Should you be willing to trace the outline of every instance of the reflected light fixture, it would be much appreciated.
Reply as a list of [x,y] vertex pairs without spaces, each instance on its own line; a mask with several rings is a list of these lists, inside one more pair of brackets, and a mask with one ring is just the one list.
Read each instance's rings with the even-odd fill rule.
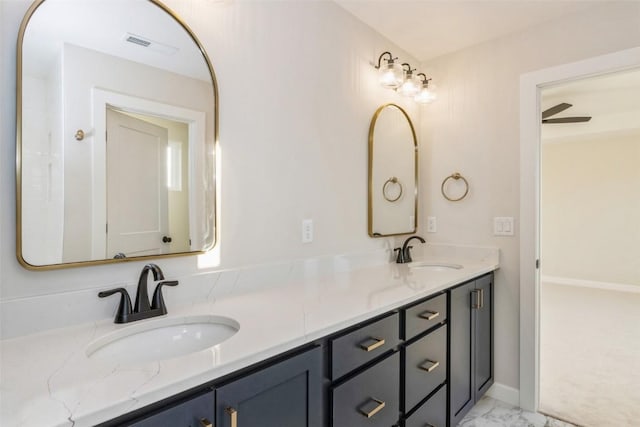
[[[390,52],[383,52],[378,59],[378,64],[375,68],[379,70],[379,82],[384,88],[396,89],[403,83],[404,77],[404,69],[400,64],[395,61],[399,58],[394,58]],[[389,57],[383,59],[387,62],[382,65],[382,60],[385,55]]]
[[428,104],[436,99],[435,86],[430,79],[423,73],[414,74],[417,70],[412,68],[410,64],[406,63],[399,64],[397,57],[394,57],[391,52],[386,51],[381,54],[375,67],[378,71],[379,77],[379,82],[383,87],[396,90],[401,96],[412,97],[418,104]]
[[424,73],[420,73],[416,76],[423,77],[420,81],[420,87],[418,92],[414,97],[415,101],[420,104],[427,104],[433,102],[437,97],[435,92],[435,88],[433,84],[430,85],[431,78],[427,78],[427,77]]

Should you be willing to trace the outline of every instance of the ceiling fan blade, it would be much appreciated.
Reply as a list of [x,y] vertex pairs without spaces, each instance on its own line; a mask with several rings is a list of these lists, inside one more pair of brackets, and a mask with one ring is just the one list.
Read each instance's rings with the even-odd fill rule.
[[548,117],[552,116],[561,112],[573,106],[572,105],[572,104],[565,103],[561,103],[559,104],[554,106],[542,112],[542,118],[545,119]]
[[590,121],[592,117],[563,117],[565,118],[543,119],[541,123],[552,124],[571,123],[575,123],[586,122]]

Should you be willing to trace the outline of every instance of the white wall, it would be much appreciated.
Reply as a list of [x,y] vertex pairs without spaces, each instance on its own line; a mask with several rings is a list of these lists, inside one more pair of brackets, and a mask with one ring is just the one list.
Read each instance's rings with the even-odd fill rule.
[[[382,51],[390,50],[413,64],[417,61],[331,2],[204,2],[197,0],[172,0],[165,2],[185,20],[199,37],[210,57],[217,75],[220,91],[220,145],[222,157],[221,178],[222,193],[220,234],[221,268],[226,268],[322,255],[364,251],[384,247],[390,239],[371,239],[367,234],[367,138],[370,119],[379,105],[393,101],[403,106],[418,126],[418,110],[414,103],[378,86],[375,69],[371,65]],[[31,0],[1,1],[2,93],[5,97],[0,132],[0,239],[2,243],[0,288],[2,300],[135,283],[143,262],[42,272],[27,271],[18,265],[15,255],[14,173],[15,107],[12,100],[15,86],[15,44],[19,23]],[[159,262],[168,278],[197,272],[197,257],[165,259]],[[315,240],[310,244],[301,244],[301,221],[305,218],[314,218]],[[96,299],[95,316],[108,317],[112,305]]]
[[640,245],[640,227],[638,221],[640,211],[640,131],[624,135],[599,135],[591,138],[584,136],[576,141],[542,144],[541,157],[541,274],[558,277],[613,283],[640,285]]
[[[429,240],[440,242],[461,242],[480,245],[495,245],[501,248],[501,267],[496,276],[495,340],[496,360],[496,382],[518,389],[519,377],[519,238],[517,234],[519,210],[519,79],[521,74],[640,45],[640,2],[625,2],[588,10],[578,15],[568,16],[522,32],[473,47],[425,63],[421,67],[438,85],[438,101],[424,108],[421,123],[422,152],[421,157],[421,197],[424,208],[420,218],[422,231],[426,228],[426,216],[432,215],[438,218],[438,233],[428,235]],[[439,192],[442,179],[458,170],[469,180],[471,191],[465,200],[455,203],[446,201]],[[516,236],[495,238],[492,233],[493,216],[513,216],[516,221]]]

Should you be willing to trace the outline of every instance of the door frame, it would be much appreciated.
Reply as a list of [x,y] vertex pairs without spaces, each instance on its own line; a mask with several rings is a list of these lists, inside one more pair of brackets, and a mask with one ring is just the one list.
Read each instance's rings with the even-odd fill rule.
[[92,136],[92,161],[93,177],[91,185],[92,191],[92,228],[91,245],[92,259],[106,259],[106,240],[105,225],[107,220],[106,211],[107,206],[106,179],[106,113],[107,107],[122,111],[155,116],[187,124],[189,131],[188,141],[189,145],[189,234],[193,242],[193,237],[199,235],[202,227],[199,220],[200,212],[204,212],[204,196],[205,192],[201,180],[196,177],[201,176],[204,168],[205,112],[193,110],[110,91],[94,87],[92,91],[92,116],[94,132]]
[[539,331],[540,321],[539,270],[535,267],[540,255],[539,247],[540,239],[539,221],[540,199],[540,118],[541,112],[540,97],[541,89],[547,87],[583,78],[640,67],[640,47],[625,50],[533,72],[522,75],[520,79],[520,312],[520,379],[519,402],[522,409],[537,412],[539,404]]

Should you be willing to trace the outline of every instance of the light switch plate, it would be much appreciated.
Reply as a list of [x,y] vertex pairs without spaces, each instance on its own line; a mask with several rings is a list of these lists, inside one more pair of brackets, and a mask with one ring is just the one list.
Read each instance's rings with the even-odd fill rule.
[[494,236],[514,236],[514,217],[494,217]]

